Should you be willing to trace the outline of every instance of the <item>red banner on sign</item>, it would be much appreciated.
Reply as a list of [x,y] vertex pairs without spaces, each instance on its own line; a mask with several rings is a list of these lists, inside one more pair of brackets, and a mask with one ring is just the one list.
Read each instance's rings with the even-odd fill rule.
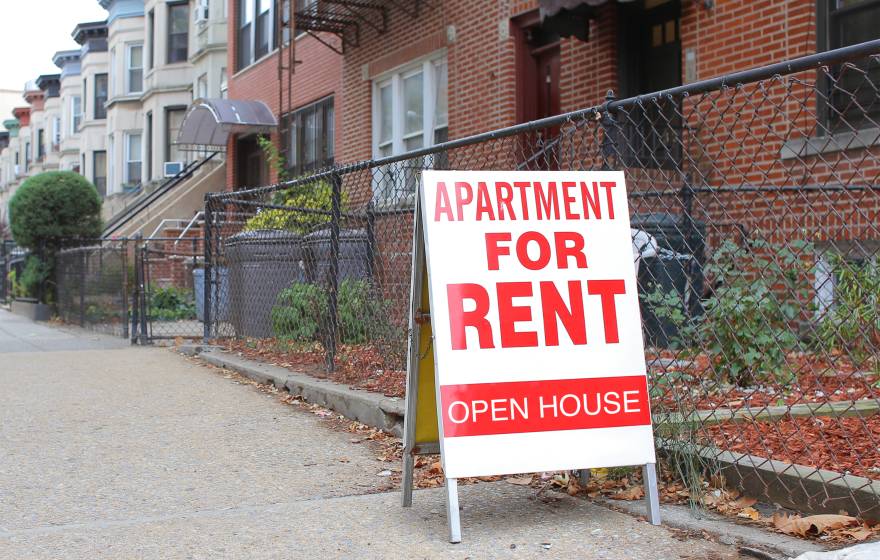
[[452,437],[634,426],[650,424],[650,414],[645,376],[629,376],[455,385],[440,386],[444,437]]

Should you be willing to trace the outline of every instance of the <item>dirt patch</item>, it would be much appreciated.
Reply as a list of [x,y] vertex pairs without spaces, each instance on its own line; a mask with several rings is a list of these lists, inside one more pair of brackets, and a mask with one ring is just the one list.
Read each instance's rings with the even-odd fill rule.
[[704,426],[701,430],[719,448],[745,454],[753,454],[778,460],[833,471],[848,473],[880,481],[880,414],[865,418],[849,417],[784,417],[773,421],[741,423],[726,422]]

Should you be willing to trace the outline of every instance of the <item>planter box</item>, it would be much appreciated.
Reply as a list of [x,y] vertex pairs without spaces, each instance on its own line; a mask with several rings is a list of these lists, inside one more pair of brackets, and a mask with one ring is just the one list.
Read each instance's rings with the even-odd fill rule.
[[33,299],[16,299],[12,301],[11,310],[14,313],[28,318],[34,321],[48,321],[51,317],[51,313],[50,306],[39,302]]

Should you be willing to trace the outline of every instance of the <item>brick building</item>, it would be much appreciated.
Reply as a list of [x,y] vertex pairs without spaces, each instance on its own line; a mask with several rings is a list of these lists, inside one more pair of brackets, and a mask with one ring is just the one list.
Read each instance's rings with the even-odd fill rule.
[[[311,35],[301,32],[295,33],[293,53],[288,46],[278,50],[279,40],[289,46],[289,31],[280,11],[287,13],[287,2],[273,2],[265,0],[228,0],[228,67],[233,69],[228,82],[228,99],[233,100],[259,101],[265,103],[280,125],[268,136],[281,148],[290,174],[297,175],[332,164],[335,159],[334,133],[341,121],[339,109],[342,73],[342,58],[338,52],[340,41],[330,34]],[[269,165],[263,152],[258,145],[256,132],[244,131],[230,136],[227,146],[227,186],[231,188],[252,187],[275,182],[278,178],[277,171]]]

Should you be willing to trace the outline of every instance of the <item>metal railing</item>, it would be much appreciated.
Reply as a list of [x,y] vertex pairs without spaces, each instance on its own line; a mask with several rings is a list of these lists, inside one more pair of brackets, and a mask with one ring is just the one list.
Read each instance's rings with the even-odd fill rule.
[[794,508],[880,517],[880,454],[880,162],[880,126],[874,117],[880,98],[880,41],[874,41],[628,99],[609,98],[601,105],[461,139],[391,157],[343,165],[280,184],[208,195],[205,210],[205,338],[220,342],[247,339],[284,356],[294,366],[401,380],[406,350],[414,191],[422,169],[621,169],[626,175],[634,233],[657,248],[641,262],[638,276],[656,436],[673,474],[698,495],[694,482],[721,472],[729,483],[756,497]]

